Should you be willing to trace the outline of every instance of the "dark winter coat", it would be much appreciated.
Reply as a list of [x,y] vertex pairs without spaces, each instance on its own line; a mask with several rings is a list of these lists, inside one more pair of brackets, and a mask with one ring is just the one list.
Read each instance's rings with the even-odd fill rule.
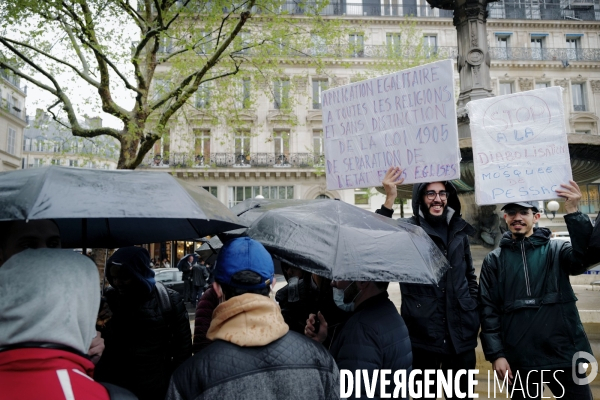
[[198,264],[194,264],[192,270],[194,287],[195,286],[202,288],[206,288],[208,285],[207,281],[209,278],[209,273],[205,265]]
[[112,288],[106,292],[106,300],[113,314],[102,332],[106,348],[96,368],[95,378],[100,381],[112,383],[129,389],[142,400],[151,399],[164,399],[170,377],[175,368],[191,356],[191,334],[187,312],[181,298],[177,292],[167,288],[172,308],[169,314],[164,314],[159,304],[156,288],[154,288],[146,300],[139,302],[127,301],[125,297]]
[[[474,349],[477,345],[477,335],[479,328],[479,320],[477,308],[477,295],[478,289],[475,272],[473,265],[468,236],[475,234],[475,229],[461,218],[461,207],[455,187],[450,183],[446,183],[446,190],[450,192],[447,203],[449,208],[448,217],[448,231],[447,246],[425,219],[420,209],[423,195],[427,183],[413,185],[412,207],[414,216],[403,221],[422,227],[449,261],[450,268],[442,277],[437,285],[400,284],[402,296],[401,314],[409,330],[412,345],[417,348],[439,353],[460,353]],[[393,211],[382,207],[377,213],[391,217]]]
[[570,234],[571,242],[550,240],[550,231],[545,228],[534,228],[534,234],[522,240],[513,240],[510,232],[505,233],[498,248],[486,256],[482,268],[479,294],[481,305],[481,316],[482,326],[481,339],[486,359],[491,361],[504,356],[514,372],[515,368],[530,369],[551,369],[570,368],[573,355],[578,351],[592,352],[576,307],[577,299],[570,284],[569,275],[579,275],[587,269],[586,255],[593,227],[585,214],[578,212],[564,216]]
[[211,340],[206,338],[206,334],[210,326],[214,309],[218,306],[219,300],[216,293],[211,286],[201,297],[197,305],[195,313],[195,326],[194,330],[192,351],[194,354],[199,352],[213,342]]
[[[370,377],[374,370],[389,369],[393,372],[397,370],[406,370],[408,376],[412,366],[412,353],[408,330],[402,318],[399,314],[395,306],[388,298],[389,293],[385,292],[366,300],[358,306],[339,334],[334,340],[330,350],[340,370],[345,369],[353,372],[358,369],[369,371]],[[363,385],[361,392],[363,398],[367,398]],[[376,398],[379,398],[379,391],[376,391]]]

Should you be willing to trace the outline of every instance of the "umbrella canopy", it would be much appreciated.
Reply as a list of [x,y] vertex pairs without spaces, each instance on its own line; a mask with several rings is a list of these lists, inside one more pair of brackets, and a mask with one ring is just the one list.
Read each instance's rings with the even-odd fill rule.
[[219,237],[215,236],[208,240],[201,239],[204,243],[195,250],[195,253],[199,255],[204,261],[212,263],[218,254],[219,250],[222,248],[223,244]]
[[180,259],[177,264],[176,268],[180,270],[181,271],[183,270],[182,267],[187,261],[188,257],[191,256],[193,257],[193,261],[192,264],[195,264],[198,260],[198,255],[190,253],[191,254],[187,254]]
[[59,227],[63,247],[83,247],[112,248],[138,244],[175,240],[192,239],[242,227],[236,216],[213,196],[204,190],[177,179],[167,173],[117,170],[97,170],[53,166],[0,173],[0,221],[53,219]]
[[[261,199],[251,198],[245,200],[230,208],[230,211],[238,217],[240,222],[248,226],[264,213],[273,209],[292,206],[310,204],[315,202],[332,201],[325,199],[306,200],[300,199]],[[229,240],[242,235],[246,235],[247,228],[238,229],[220,234],[223,240]]]
[[322,200],[313,200],[305,204],[273,208],[260,215],[248,228],[247,235],[260,242],[274,255],[284,261],[308,271],[336,280],[346,280],[398,282],[430,284],[436,284],[449,266],[446,259],[436,245],[420,227],[405,223],[381,216],[340,201]]

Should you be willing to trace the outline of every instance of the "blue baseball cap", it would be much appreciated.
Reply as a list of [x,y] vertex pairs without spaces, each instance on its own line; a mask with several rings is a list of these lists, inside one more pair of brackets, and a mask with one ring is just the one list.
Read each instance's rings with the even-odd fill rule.
[[[274,270],[274,264],[271,256],[262,244],[248,237],[240,237],[227,242],[221,249],[218,256],[214,270],[215,279],[218,283],[227,285],[233,287],[252,290],[257,289],[261,289],[269,286],[273,280]],[[245,285],[237,283],[232,280],[233,275],[242,271],[251,271],[257,273],[262,278],[260,283],[253,285]]]

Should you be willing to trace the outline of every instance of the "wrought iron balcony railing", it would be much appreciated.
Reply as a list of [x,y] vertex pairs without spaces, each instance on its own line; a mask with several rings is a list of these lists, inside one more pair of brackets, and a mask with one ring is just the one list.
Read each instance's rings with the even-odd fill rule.
[[554,61],[600,61],[600,49],[580,49],[558,48],[541,48],[543,49],[509,47],[507,48],[493,47],[489,49],[492,60],[512,60],[510,61],[527,60]]
[[26,115],[25,111],[18,106],[11,102],[9,102],[5,99],[0,98],[0,109],[5,110],[3,111],[8,112],[13,115],[24,121],[26,121]]
[[600,5],[599,0],[535,0],[511,2],[502,1],[488,3],[488,8],[489,18],[496,19],[517,19],[540,20],[566,20],[587,21],[600,20]]
[[197,155],[186,153],[171,153],[167,156],[163,157],[159,154],[146,156],[145,161],[137,168],[165,168],[169,167],[182,168],[221,168],[225,167],[240,168],[309,168],[319,167],[324,165],[324,155],[313,153],[287,153],[283,154],[273,153],[212,153],[204,155]]

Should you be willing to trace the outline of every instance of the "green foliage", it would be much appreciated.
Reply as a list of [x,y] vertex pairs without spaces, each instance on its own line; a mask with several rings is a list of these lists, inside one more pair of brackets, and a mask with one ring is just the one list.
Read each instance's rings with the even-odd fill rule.
[[[352,57],[359,54],[363,45],[359,40],[349,43],[349,34],[364,31],[363,26],[346,24],[345,19],[324,17],[320,14],[329,2],[309,2],[297,5],[302,10],[286,10],[289,4],[281,0],[213,0],[209,2],[193,0],[140,0],[136,3],[129,0],[13,0],[0,2],[0,66],[47,91],[54,97],[47,109],[56,120],[78,137],[87,138],[109,135],[120,143],[118,168],[136,168],[158,141],[169,142],[170,131],[177,130],[184,141],[194,142],[193,126],[221,127],[222,137],[215,140],[232,144],[236,132],[260,129],[254,116],[260,100],[266,97],[278,109],[276,117],[291,127],[300,123],[293,112],[299,97],[307,97],[309,76],[331,77],[330,67],[354,68]],[[355,74],[355,79],[363,79],[435,60],[423,46],[413,21],[400,21],[402,43],[380,48],[368,56],[376,59],[368,69]],[[90,106],[119,122],[119,128],[103,127],[90,128],[78,122],[86,107]],[[85,100],[81,103],[77,101],[83,93]]]

